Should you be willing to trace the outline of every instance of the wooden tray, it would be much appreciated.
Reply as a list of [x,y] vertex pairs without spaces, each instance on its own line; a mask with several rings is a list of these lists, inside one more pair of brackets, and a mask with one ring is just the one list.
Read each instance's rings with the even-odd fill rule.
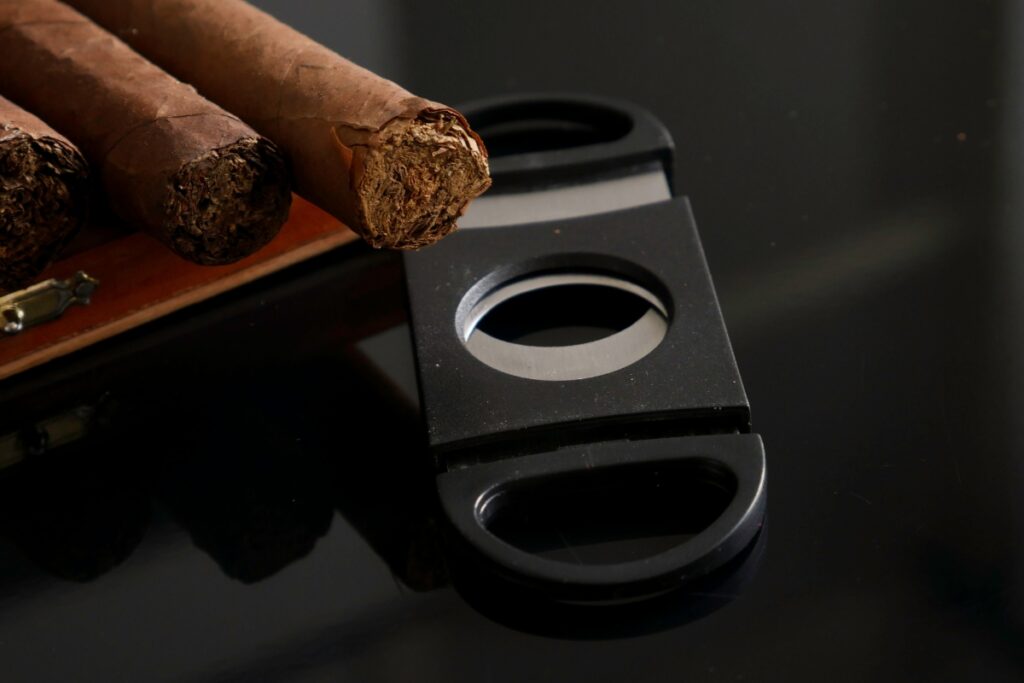
[[148,235],[137,233],[124,235],[61,260],[40,276],[40,280],[70,277],[80,270],[99,280],[100,284],[88,306],[71,306],[60,318],[0,340],[0,380],[70,353],[357,239],[356,235],[336,219],[299,197],[294,197],[290,217],[280,234],[261,251],[235,264],[213,267],[196,265],[181,259]]

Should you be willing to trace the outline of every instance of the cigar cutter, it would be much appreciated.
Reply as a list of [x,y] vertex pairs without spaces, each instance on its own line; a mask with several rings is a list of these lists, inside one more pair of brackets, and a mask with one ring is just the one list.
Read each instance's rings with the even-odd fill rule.
[[687,198],[673,192],[673,142],[665,127],[647,111],[628,103],[581,96],[522,96],[478,102],[462,109],[490,149],[494,188],[471,205],[457,233],[435,246],[404,256],[420,397],[442,506],[459,547],[488,571],[562,601],[625,601],[660,593],[722,568],[749,545],[761,528],[766,504],[765,456],[760,436],[750,433],[750,409]]

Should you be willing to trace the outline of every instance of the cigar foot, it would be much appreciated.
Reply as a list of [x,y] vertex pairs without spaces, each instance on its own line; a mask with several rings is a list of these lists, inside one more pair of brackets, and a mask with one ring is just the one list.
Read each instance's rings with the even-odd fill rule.
[[358,179],[357,190],[365,230],[364,239],[376,248],[415,249],[434,243],[455,229],[457,219],[464,211],[467,203],[491,186],[485,152],[456,116],[442,112],[422,115],[416,119],[395,119],[382,129],[375,144],[366,147],[362,177]]
[[54,138],[31,136],[0,126],[0,293],[22,288],[44,269],[77,231],[85,215],[87,199],[87,166],[80,154],[65,143]]
[[177,253],[197,263],[205,265],[220,265],[234,262],[257,251],[272,240],[286,220],[291,202],[290,183],[285,164],[275,146],[264,138],[250,137],[212,151],[182,167],[172,179],[172,191],[165,207],[165,238]]

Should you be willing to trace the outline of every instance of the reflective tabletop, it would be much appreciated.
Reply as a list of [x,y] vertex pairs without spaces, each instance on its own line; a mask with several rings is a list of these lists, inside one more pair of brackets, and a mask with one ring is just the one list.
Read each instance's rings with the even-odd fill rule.
[[1011,2],[780,2],[482,3],[361,0],[345,3],[262,0],[257,4],[354,60],[432,99],[452,103],[514,92],[580,92],[629,100],[654,112],[676,138],[676,189],[689,196],[768,463],[768,521],[753,547],[712,581],[644,605],[578,609],[540,604],[460,570],[447,554],[413,388],[400,258],[353,244],[0,385],[0,427],[29,443],[41,420],[87,435],[0,471],[0,679],[6,681],[761,681],[1017,681],[1024,677],[1024,498],[1024,432],[1015,402],[1024,389],[1024,6]]

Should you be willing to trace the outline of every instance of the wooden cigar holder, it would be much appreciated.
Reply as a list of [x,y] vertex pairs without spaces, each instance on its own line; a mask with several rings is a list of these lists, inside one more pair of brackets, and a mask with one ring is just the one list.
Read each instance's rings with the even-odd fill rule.
[[[222,293],[357,239],[341,222],[306,201],[295,196],[290,217],[280,234],[266,247],[246,259],[227,266],[200,266],[184,260],[144,233],[122,233],[60,260],[43,273],[30,294],[25,291],[0,298],[0,311],[6,331],[0,333],[0,380],[40,365]],[[81,282],[89,277],[89,295],[76,302],[73,291],[59,292],[60,284]],[[27,307],[33,305],[51,309],[38,324],[22,324]]]

